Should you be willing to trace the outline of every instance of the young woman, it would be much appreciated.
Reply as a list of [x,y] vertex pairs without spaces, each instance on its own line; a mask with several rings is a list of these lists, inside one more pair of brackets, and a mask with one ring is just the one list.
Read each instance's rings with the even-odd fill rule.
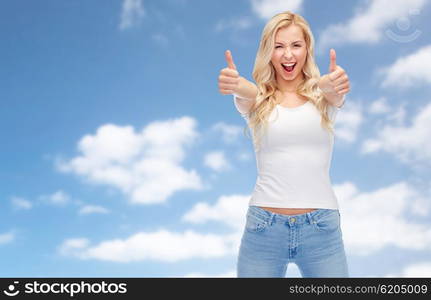
[[222,94],[233,94],[235,107],[244,118],[252,132],[257,164],[258,176],[249,204],[237,264],[237,277],[285,277],[288,263],[296,263],[303,277],[348,277],[348,270],[341,229],[337,198],[332,189],[329,172],[334,140],[333,124],[337,113],[344,104],[344,95],[349,92],[349,80],[345,71],[336,64],[335,49],[330,51],[330,72],[322,77],[314,60],[314,38],[308,23],[300,15],[284,11],[270,19],[263,31],[253,70],[253,77],[257,86],[240,76],[233,61],[230,51],[226,51],[227,68],[221,70],[219,78],[219,89]]

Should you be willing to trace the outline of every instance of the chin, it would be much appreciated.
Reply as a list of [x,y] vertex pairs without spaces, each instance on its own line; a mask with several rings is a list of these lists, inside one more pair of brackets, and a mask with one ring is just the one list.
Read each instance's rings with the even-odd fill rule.
[[297,78],[298,76],[298,74],[293,74],[289,76],[284,74],[282,74],[282,78],[287,81],[291,81]]

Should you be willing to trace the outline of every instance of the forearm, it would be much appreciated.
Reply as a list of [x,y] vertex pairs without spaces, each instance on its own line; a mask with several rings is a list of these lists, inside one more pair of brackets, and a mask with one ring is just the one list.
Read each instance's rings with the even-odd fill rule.
[[323,95],[327,102],[334,106],[339,107],[341,107],[344,103],[345,99],[345,95],[338,95],[330,93],[327,93],[323,92]]
[[243,77],[240,77],[239,86],[236,93],[235,92],[235,96],[242,98],[253,100],[255,100],[258,92],[257,86]]

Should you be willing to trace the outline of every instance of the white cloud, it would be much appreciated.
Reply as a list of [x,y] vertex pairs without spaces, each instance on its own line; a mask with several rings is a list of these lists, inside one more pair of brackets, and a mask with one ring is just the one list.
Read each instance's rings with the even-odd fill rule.
[[405,267],[404,268],[401,272],[397,274],[392,273],[384,276],[385,277],[394,278],[392,277],[400,278],[398,277],[414,278],[427,277],[431,277],[431,262],[425,261],[423,262],[417,262],[409,265]]
[[7,233],[0,234],[0,245],[11,243],[15,238],[15,234],[11,232]]
[[231,169],[231,167],[226,158],[223,151],[212,151],[214,152],[207,153],[204,158],[204,165],[218,172]]
[[79,214],[82,215],[99,213],[102,214],[106,214],[110,212],[109,210],[101,206],[90,205],[86,205],[82,207],[81,207],[79,211]]
[[251,0],[252,9],[255,14],[262,19],[269,19],[278,13],[284,12],[289,10],[290,12],[301,14],[302,8],[303,0]]
[[[398,103],[394,104],[393,103],[389,103],[385,97],[382,97],[372,102],[368,109],[369,114],[379,115],[374,118],[373,131],[375,132],[379,132],[385,127],[390,125],[393,126],[403,126],[407,114],[406,109],[407,102]],[[376,145],[376,142],[372,142],[370,141],[367,146],[373,149],[373,146]]]
[[230,144],[238,140],[238,136],[242,133],[243,133],[243,128],[239,126],[234,125],[230,125],[223,122],[219,122],[212,126],[212,130],[216,131],[220,131],[222,134],[222,138],[225,143]]
[[145,14],[142,3],[142,0],[124,0],[123,3],[122,7],[121,18],[119,28],[122,30],[135,26]]
[[[282,12],[289,11],[296,13],[301,13],[303,0],[250,0],[253,14],[259,18],[264,20],[268,20],[275,15]],[[255,22],[254,18],[247,16],[237,16],[229,20],[221,20],[216,23],[215,28],[215,32],[221,32],[226,30],[235,31],[240,30],[244,30],[252,27]]]
[[406,108],[405,110],[406,103],[402,103],[391,112],[393,113],[388,114],[386,119],[389,121],[393,121],[396,123],[394,124],[400,125],[404,123],[405,122],[406,112]]
[[64,255],[76,257],[80,259],[94,259],[119,262],[134,262],[148,260],[154,260],[166,262],[175,262],[195,258],[215,258],[235,254],[237,250],[237,236],[229,235],[202,234],[189,230],[182,233],[171,232],[162,229],[155,232],[143,232],[137,233],[125,239],[119,239],[104,241],[94,246],[89,246],[88,239],[74,239],[66,240],[59,248],[59,252]]
[[56,205],[65,205],[70,202],[71,197],[66,193],[61,190],[60,190],[50,195],[43,195],[39,197],[39,199],[49,204]]
[[85,238],[73,238],[66,240],[63,244],[58,247],[58,250],[61,255],[69,256],[74,255],[80,251],[81,251],[86,248],[89,244],[89,240]]
[[174,192],[186,189],[199,190],[203,188],[201,179],[195,170],[186,170],[180,165],[185,156],[185,147],[190,146],[198,136],[195,128],[196,124],[195,120],[189,117],[183,117],[178,119],[170,120],[163,122],[159,121],[151,123],[140,132],[136,133],[132,126],[118,126],[110,124],[101,126],[94,135],[86,135],[78,142],[78,149],[82,154],[66,162],[57,162],[58,169],[63,172],[70,172],[82,176],[92,183],[108,185],[118,189],[130,197],[133,203],[150,204],[165,202]]
[[361,148],[361,152],[365,154],[380,151],[390,153],[397,157],[402,163],[411,163],[411,162],[419,164],[428,163],[431,161],[431,131],[428,129],[431,128],[431,103],[430,103],[422,109],[413,119],[410,126],[396,125],[386,125],[377,132],[377,136],[371,139],[365,140]]
[[[121,262],[152,260],[167,262],[175,262],[188,259],[201,258],[207,259],[223,257],[238,254],[240,241],[245,223],[248,204],[250,196],[243,195],[221,196],[213,205],[204,202],[198,203],[188,212],[183,215],[182,221],[197,225],[212,221],[227,225],[232,230],[226,234],[203,234],[190,230],[183,232],[172,232],[162,229],[152,232],[139,232],[127,238],[103,241],[96,245],[91,246],[87,239],[68,239],[59,248],[59,252],[64,255],[76,257],[80,259],[94,259]],[[335,185],[334,189],[340,204],[341,220],[341,226],[347,253],[355,255],[369,255],[389,246],[410,250],[425,251],[431,250],[431,230],[427,224],[414,222],[413,220],[425,219],[429,216],[431,208],[428,199],[420,194],[414,187],[404,182],[400,182],[372,191],[360,192],[354,184],[350,182]],[[198,276],[199,272],[190,274]]]
[[407,56],[398,58],[392,65],[383,68],[377,71],[377,73],[384,75],[384,79],[382,83],[382,87],[408,88],[417,86],[421,84],[431,84],[431,45],[428,45],[419,49],[415,52]]
[[244,195],[232,195],[228,196],[221,196],[213,206],[205,202],[200,202],[194,205],[192,209],[183,216],[181,220],[194,224],[201,224],[210,221],[214,221],[224,223],[233,229],[239,231],[244,227],[247,209],[250,196]]
[[[343,238],[350,254],[367,255],[377,251],[388,245],[392,245],[402,248],[414,250],[424,250],[431,249],[431,229],[426,225],[416,224],[409,221],[408,214],[424,217],[429,216],[430,208],[427,198],[420,195],[414,187],[402,182],[398,183],[370,192],[360,192],[353,183],[347,183],[333,186],[339,200],[342,219]],[[206,203],[198,203],[183,217],[183,221],[195,224],[199,224],[210,221],[214,221],[225,224],[240,233],[244,226],[246,210],[248,205],[249,196],[222,196],[212,207]],[[398,238],[403,235],[403,239]]]
[[418,219],[415,217],[409,219],[409,216],[427,217],[430,212],[430,206],[429,201],[425,197],[418,193],[415,187],[403,182],[396,183],[370,192],[360,192],[353,183],[347,182],[343,184],[335,185],[334,189],[340,204],[340,207],[343,236],[346,245],[346,249],[352,254],[363,255],[368,255],[381,249],[386,246],[394,246],[405,249],[414,250],[431,250],[431,230],[428,225],[416,223],[412,220]]
[[162,229],[152,232],[139,232],[127,238],[104,241],[92,247],[87,239],[67,239],[59,248],[59,252],[64,255],[76,257],[82,259],[95,259],[122,262],[153,260],[168,262],[175,262],[188,259],[201,258],[216,258],[231,255],[237,255],[247,210],[249,197],[241,195],[221,196],[216,203],[212,206],[202,202],[197,204],[183,216],[182,221],[194,224],[201,224],[210,220],[228,225],[232,232],[225,234],[203,234],[188,230],[184,232],[172,232]]
[[252,159],[252,155],[248,152],[238,152],[237,155],[237,159],[243,161],[248,161]]
[[387,99],[384,97],[382,97],[378,99],[374,101],[373,101],[369,108],[369,112],[372,114],[383,114],[388,113],[391,109],[387,102]]
[[253,24],[253,19],[249,17],[245,16],[239,16],[241,17],[236,17],[230,20],[219,20],[215,26],[215,32],[221,32],[227,30],[244,30],[250,28]]
[[[428,199],[420,194],[414,187],[404,182],[397,183],[369,192],[360,192],[353,183],[347,182],[343,184],[334,185],[334,190],[339,200],[343,235],[344,242],[349,253],[359,255],[368,255],[378,251],[384,247],[389,245],[412,250],[431,250],[431,230],[428,225],[417,224],[409,220],[409,216],[425,217],[429,215],[431,209]],[[215,204],[211,205],[204,202],[198,203],[187,213],[182,217],[183,221],[195,224],[201,224],[211,221],[227,225],[236,233],[239,240],[245,223],[249,196],[241,195],[221,196]]]
[[401,277],[431,277],[431,262],[425,262],[421,263],[417,263],[407,266],[403,271],[401,275]]
[[[346,23],[331,25],[320,34],[317,50],[321,53],[328,47],[350,43],[358,43],[373,44],[379,42],[383,37],[385,29],[395,21],[402,19],[408,18],[411,13],[420,10],[426,4],[426,0],[412,0],[408,1],[402,0],[376,0],[372,1],[361,2],[361,6],[354,9],[355,15],[349,19]],[[388,38],[394,38],[388,35]]]
[[33,205],[32,204],[31,202],[21,197],[12,196],[11,199],[12,204],[14,208],[19,209],[31,209]]
[[358,104],[354,102],[346,100],[346,102],[341,110],[337,114],[335,125],[335,135],[336,139],[341,139],[348,143],[352,143],[356,141],[357,135],[359,128],[362,123],[363,119],[362,107]]

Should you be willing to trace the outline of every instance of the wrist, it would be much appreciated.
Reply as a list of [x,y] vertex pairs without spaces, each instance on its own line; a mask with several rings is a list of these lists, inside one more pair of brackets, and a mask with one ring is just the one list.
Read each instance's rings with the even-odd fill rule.
[[237,97],[240,98],[251,100],[255,99],[256,97],[253,92],[254,86],[254,84],[253,84],[243,77],[240,76],[239,79],[238,85],[233,94]]

